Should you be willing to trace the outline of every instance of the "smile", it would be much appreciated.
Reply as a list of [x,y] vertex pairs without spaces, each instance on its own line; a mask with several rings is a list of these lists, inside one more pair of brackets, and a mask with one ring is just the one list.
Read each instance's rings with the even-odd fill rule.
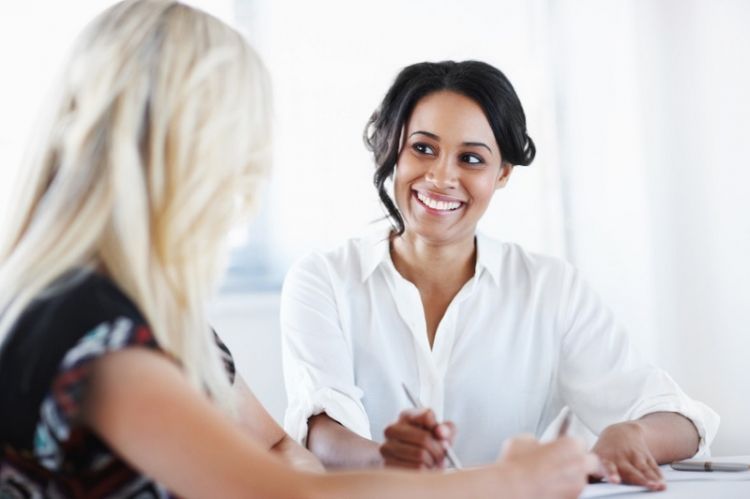
[[460,208],[464,203],[460,201],[436,199],[425,193],[419,191],[415,191],[415,197],[426,207],[432,210],[443,212],[447,212],[454,211]]

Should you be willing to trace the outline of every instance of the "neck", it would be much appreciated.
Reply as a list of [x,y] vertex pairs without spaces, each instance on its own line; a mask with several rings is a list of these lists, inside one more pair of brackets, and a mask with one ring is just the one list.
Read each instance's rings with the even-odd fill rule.
[[392,260],[396,268],[403,277],[417,285],[433,283],[441,285],[455,281],[466,282],[473,276],[476,262],[476,246],[473,234],[460,240],[449,243],[436,242],[427,240],[407,231],[400,236],[392,235],[390,244]]

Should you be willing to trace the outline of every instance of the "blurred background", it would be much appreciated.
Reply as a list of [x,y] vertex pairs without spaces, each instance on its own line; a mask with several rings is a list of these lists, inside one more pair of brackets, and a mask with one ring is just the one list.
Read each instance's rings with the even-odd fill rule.
[[[690,395],[707,403],[722,415],[722,425],[712,451],[718,455],[750,454],[750,352],[750,46],[750,2],[743,0],[468,0],[395,1],[194,0],[190,2],[239,27],[262,55],[272,75],[274,92],[274,167],[257,220],[233,234],[233,259],[211,313],[250,384],[278,420],[285,406],[279,350],[278,293],[286,269],[296,258],[313,249],[330,247],[364,230],[383,215],[371,182],[372,162],[362,143],[363,126],[401,67],[422,60],[481,59],[502,69],[513,83],[526,110],[530,134],[538,144],[538,157],[530,167],[518,167],[506,189],[499,191],[482,222],[482,230],[498,238],[516,241],[531,250],[555,255],[574,263],[603,297],[647,357],[668,370]],[[76,33],[95,14],[114,2],[107,0],[1,0],[0,11],[0,205],[3,209],[37,112]]]

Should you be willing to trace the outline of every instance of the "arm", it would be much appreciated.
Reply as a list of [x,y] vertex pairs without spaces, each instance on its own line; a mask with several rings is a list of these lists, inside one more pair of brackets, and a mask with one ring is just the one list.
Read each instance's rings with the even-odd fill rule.
[[600,436],[593,450],[609,465],[614,466],[624,482],[647,486],[655,490],[663,489],[664,485],[658,463],[690,450],[690,456],[698,450],[698,431],[686,417],[702,422],[706,437],[716,423],[713,411],[687,397],[673,380],[662,370],[645,362],[598,297],[574,272],[570,272],[563,286],[564,301],[561,310],[560,324],[562,329],[560,383],[564,399],[587,426]]
[[642,427],[648,447],[656,461],[660,464],[690,458],[697,452],[700,441],[698,430],[690,420],[681,414],[666,412],[657,412],[645,416],[636,422]]
[[140,348],[130,348],[98,358],[93,365],[82,420],[105,442],[136,469],[165,485],[172,492],[185,497],[267,497],[300,496],[310,477],[289,470],[278,460],[271,457],[262,445],[242,432],[237,425],[229,424],[227,418],[201,393],[188,384],[177,366],[158,353]]
[[312,498],[350,498],[439,499],[457,497],[577,497],[585,482],[585,476],[596,469],[596,460],[571,439],[562,439],[547,445],[534,445],[496,465],[457,473],[425,475],[390,471],[339,474],[304,473],[290,469],[273,457],[236,425],[230,424],[205,396],[187,383],[177,366],[158,353],[135,347],[105,355],[93,363],[82,419],[109,446],[138,470],[182,497],[270,498],[303,497]]
[[374,442],[357,435],[324,413],[311,417],[308,421],[308,431],[307,446],[315,455],[319,457],[325,466],[330,469],[363,468],[374,468],[383,466],[383,461],[379,450],[380,446]]
[[244,432],[274,454],[281,458],[286,463],[297,469],[317,472],[324,471],[322,464],[313,454],[290,438],[268,413],[249,388],[243,378],[238,373],[235,377],[234,386],[238,404],[239,422]]
[[604,460],[617,468],[626,482],[644,484],[656,490],[665,488],[658,465],[691,457],[697,451],[699,444],[699,434],[692,422],[680,414],[667,412],[658,412],[646,415],[637,420],[613,424],[605,429],[592,450]]
[[282,356],[288,403],[285,419],[285,428],[295,440],[302,442],[330,468],[381,466],[377,445],[370,441],[370,423],[361,400],[363,393],[355,381],[352,347],[341,325],[340,311],[331,277],[324,256],[310,255],[293,266],[287,274],[281,296],[281,308]]

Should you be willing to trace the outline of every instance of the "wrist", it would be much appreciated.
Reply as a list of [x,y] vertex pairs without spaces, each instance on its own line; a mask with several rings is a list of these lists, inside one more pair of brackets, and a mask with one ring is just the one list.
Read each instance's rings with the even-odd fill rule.
[[631,420],[627,421],[624,421],[610,425],[602,432],[602,436],[611,433],[626,433],[631,438],[647,438],[650,431],[649,425],[640,420]]
[[529,497],[537,497],[535,489],[541,478],[529,466],[523,466],[516,462],[503,461],[494,465],[500,468],[500,473],[495,473],[497,491],[503,491],[504,495],[502,497],[518,498]]

